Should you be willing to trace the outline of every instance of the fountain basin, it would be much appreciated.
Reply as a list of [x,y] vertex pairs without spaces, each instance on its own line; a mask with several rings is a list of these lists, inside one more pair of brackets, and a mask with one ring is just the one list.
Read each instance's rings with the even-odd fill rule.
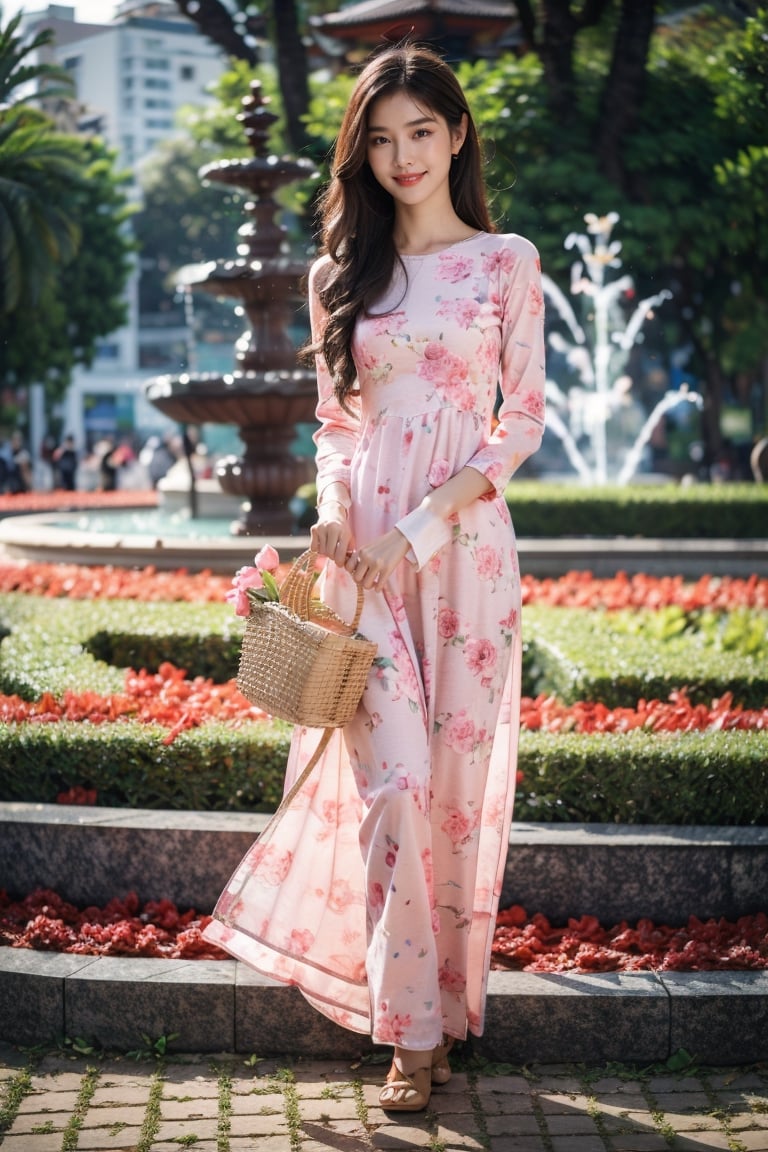
[[[44,513],[7,518],[0,521],[0,550],[10,559],[49,563],[66,563],[131,567],[153,566],[163,570],[211,571],[230,575],[241,566],[252,563],[254,554],[265,544],[273,545],[285,561],[294,558],[309,547],[309,536],[275,532],[237,537],[229,534],[229,522],[219,517],[207,517],[187,523],[187,535],[171,535],[167,528],[175,516],[152,515],[138,508],[133,514],[133,526],[106,513],[95,513],[92,517],[69,513]],[[570,571],[588,571],[597,577],[612,577],[619,573],[679,576],[692,581],[704,575],[731,577],[768,576],[768,542],[763,539],[677,539],[572,537],[546,538],[519,538],[520,571],[527,575],[556,578]]]

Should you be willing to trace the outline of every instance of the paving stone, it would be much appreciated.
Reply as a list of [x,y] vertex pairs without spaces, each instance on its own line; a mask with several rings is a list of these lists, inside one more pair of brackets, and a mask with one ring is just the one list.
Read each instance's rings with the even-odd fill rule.
[[196,1135],[201,1139],[215,1139],[219,1122],[216,1116],[186,1121],[180,1120],[161,1120],[155,1138],[157,1142],[168,1141],[174,1141],[178,1144],[179,1137]]
[[572,1093],[554,1093],[548,1092],[544,1093],[538,1092],[537,1097],[539,1105],[545,1114],[556,1113],[571,1113],[577,1109],[580,1113],[586,1113],[589,1106],[589,1098],[582,1094]]
[[218,1081],[215,1075],[199,1076],[192,1079],[183,1078],[177,1079],[165,1079],[163,1089],[163,1098],[177,1100],[190,1099],[195,1100],[205,1097],[217,1097],[219,1090]]
[[144,1087],[116,1084],[105,1086],[100,1082],[97,1086],[91,1099],[91,1108],[108,1107],[121,1107],[135,1105],[144,1105],[148,1102],[151,1086],[148,1082]]
[[40,1134],[34,1135],[30,1134],[16,1135],[12,1132],[5,1136],[2,1144],[3,1152],[61,1152],[62,1137],[60,1132],[49,1134]]
[[32,1133],[34,1129],[51,1126],[52,1131],[62,1131],[69,1121],[70,1113],[66,1111],[43,1116],[37,1113],[24,1114],[20,1113],[16,1115],[11,1129],[15,1135],[19,1135]]
[[[477,1097],[481,1111],[487,1115],[497,1115],[502,1114],[514,1116],[520,1114],[532,1114],[532,1102],[530,1096],[521,1094],[513,1095],[478,1093]],[[468,1097],[466,1101],[469,1106]]]
[[[768,1115],[764,1114],[744,1112],[743,1113],[728,1111],[728,1126],[733,1129],[750,1127],[768,1129]],[[766,1137],[766,1142],[768,1146],[768,1137]]]
[[230,1120],[230,1133],[234,1136],[264,1136],[281,1133],[283,1134],[283,1139],[287,1140],[288,1127],[284,1114],[279,1116],[269,1115],[249,1114],[245,1115],[231,1115]]
[[695,1135],[680,1135],[676,1137],[675,1152],[703,1152],[707,1149],[729,1149],[729,1138],[721,1132],[702,1132]]
[[442,1124],[438,1124],[437,1139],[440,1146],[451,1149],[466,1149],[472,1152],[484,1152],[487,1146],[487,1138],[478,1132],[474,1124],[467,1124],[466,1128],[460,1124]]
[[305,1099],[300,1102],[300,1113],[302,1118],[314,1121],[320,1121],[326,1118],[330,1120],[344,1118],[355,1114],[355,1105],[354,1098],[348,1098],[337,1101],[329,1099]]
[[248,1094],[231,1094],[231,1106],[233,1115],[272,1115],[277,1114],[282,1115],[284,1110],[284,1099],[282,1094],[274,1093],[263,1095],[252,1093]]
[[554,1135],[551,1140],[552,1152],[605,1152],[605,1145],[600,1135],[576,1135],[560,1136]]
[[702,1092],[702,1084],[699,1078],[693,1077],[677,1077],[665,1075],[651,1078],[647,1084],[648,1091],[654,1096],[668,1092]]
[[[287,1152],[287,1139],[285,1134],[253,1138],[247,1137],[230,1139],[230,1152]],[[178,1152],[179,1145],[171,1145],[175,1152]],[[329,1152],[325,1147],[321,1152]],[[155,1152],[155,1148],[153,1144],[153,1152]],[[306,1148],[301,1151],[306,1152]]]
[[[530,1095],[531,1085],[525,1077],[514,1075],[506,1076],[478,1076],[475,1083],[476,1090],[481,1095],[486,1093],[521,1094]],[[560,1088],[559,1091],[566,1091],[566,1088]],[[457,1079],[455,1075],[451,1083]]]
[[118,1122],[123,1124],[142,1127],[146,1113],[146,1106],[124,1106],[113,1108],[94,1108],[92,1101],[82,1121],[82,1128],[107,1127],[111,1124]]
[[610,1136],[610,1146],[613,1152],[669,1152],[669,1146],[663,1136],[658,1133],[644,1133]]
[[672,1109],[675,1113],[690,1113],[700,1111],[710,1111],[712,1107],[710,1099],[704,1092],[688,1091],[677,1091],[673,1092],[654,1092],[654,1100],[659,1109],[665,1112]]
[[504,1137],[492,1137],[490,1143],[490,1152],[548,1152],[550,1145],[540,1137],[532,1136],[508,1136]]
[[723,1131],[723,1125],[719,1120],[703,1112],[678,1111],[671,1106],[664,1110],[664,1121],[673,1128],[675,1132],[708,1131]]
[[768,1142],[765,1131],[750,1132],[744,1131],[740,1131],[737,1135],[738,1140],[748,1152],[768,1152]]
[[160,1105],[161,1115],[164,1121],[204,1118],[218,1115],[218,1100],[213,1097],[207,1097],[200,1100],[176,1101],[163,1098]]
[[556,1136],[571,1134],[576,1135],[596,1133],[598,1129],[593,1118],[587,1115],[574,1114],[569,1116],[565,1115],[549,1115],[545,1117],[546,1127],[551,1136]]
[[123,1150],[133,1150],[137,1147],[141,1133],[141,1127],[134,1127],[128,1126],[115,1131],[109,1128],[89,1129],[81,1129],[77,1144],[78,1152],[123,1152]]
[[404,1123],[396,1125],[385,1125],[376,1129],[371,1136],[371,1148],[399,1150],[417,1148],[428,1148],[432,1145],[433,1139],[427,1127],[421,1128]]
[[30,1083],[33,1091],[54,1092],[79,1092],[84,1078],[80,1072],[62,1071],[54,1074],[47,1073],[30,1076]]
[[595,1098],[594,1103],[604,1120],[608,1121],[619,1120],[630,1112],[641,1112],[647,1109],[647,1102],[641,1094],[632,1095],[620,1093],[614,1093],[607,1097],[603,1096]]
[[78,1096],[77,1091],[59,1092],[46,1090],[35,1092],[26,1096],[21,1100],[18,1110],[18,1114],[42,1114],[70,1112],[74,1109]]
[[535,1115],[516,1115],[512,1117],[505,1116],[493,1117],[486,1117],[486,1127],[489,1135],[537,1135],[541,1132]]

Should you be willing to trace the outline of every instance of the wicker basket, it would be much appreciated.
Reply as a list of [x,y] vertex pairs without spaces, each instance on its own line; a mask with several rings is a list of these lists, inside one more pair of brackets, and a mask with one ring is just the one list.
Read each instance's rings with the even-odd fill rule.
[[311,593],[316,577],[314,552],[308,551],[297,558],[280,589],[280,601],[262,601],[251,595],[251,610],[246,622],[237,681],[240,691],[254,704],[272,716],[300,725],[322,728],[337,728],[349,723],[357,710],[377,648],[375,644],[355,635],[363,604],[363,589],[357,585],[357,604],[353,621],[347,624]]

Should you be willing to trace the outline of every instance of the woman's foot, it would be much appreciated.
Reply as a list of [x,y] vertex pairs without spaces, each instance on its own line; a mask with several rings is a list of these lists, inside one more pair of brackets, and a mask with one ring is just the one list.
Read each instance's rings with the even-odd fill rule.
[[392,1064],[385,1083],[379,1094],[379,1103],[385,1110],[414,1112],[424,1110],[428,1106],[431,1093],[432,1071],[432,1053],[428,1051],[412,1051],[396,1048]]
[[451,1080],[452,1070],[448,1059],[448,1055],[454,1044],[454,1037],[444,1037],[443,1042],[432,1050],[431,1083],[435,1085],[445,1085]]

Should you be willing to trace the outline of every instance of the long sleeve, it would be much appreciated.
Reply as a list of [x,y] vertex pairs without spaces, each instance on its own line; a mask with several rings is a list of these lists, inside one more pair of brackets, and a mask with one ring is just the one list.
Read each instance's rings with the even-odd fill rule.
[[[359,419],[344,411],[335,396],[331,377],[322,354],[317,354],[316,361],[319,400],[316,410],[316,417],[320,425],[313,438],[316,446],[317,488],[318,504],[322,499],[323,491],[333,482],[342,482],[349,490],[351,461],[357,443],[359,431]],[[317,285],[318,272],[328,262],[326,256],[313,264],[309,277],[309,304],[312,338],[315,342],[320,339],[328,317],[319,299]]]
[[544,432],[545,386],[544,302],[538,252],[531,243],[515,236],[517,250],[507,249],[500,252],[500,303],[502,311],[500,381],[502,401],[498,414],[498,424],[486,444],[466,463],[485,475],[500,495],[521,463],[539,448]]

